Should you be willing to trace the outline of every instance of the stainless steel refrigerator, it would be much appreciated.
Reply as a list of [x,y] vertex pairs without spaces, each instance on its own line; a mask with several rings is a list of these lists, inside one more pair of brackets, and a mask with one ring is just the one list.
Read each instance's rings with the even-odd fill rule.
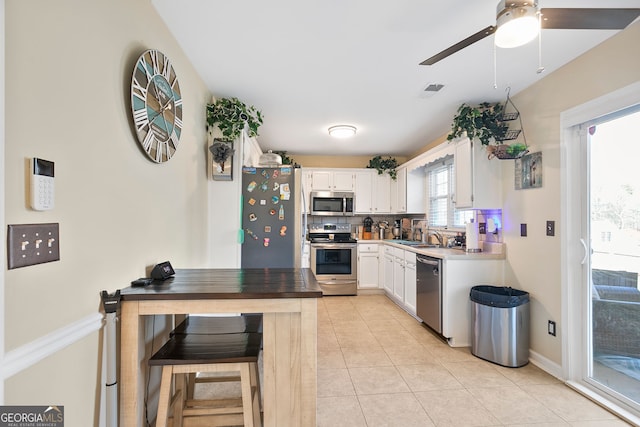
[[241,268],[300,268],[301,261],[304,227],[302,226],[303,216],[301,198],[301,169],[288,166],[280,167],[242,167],[242,201],[241,216],[242,231]]

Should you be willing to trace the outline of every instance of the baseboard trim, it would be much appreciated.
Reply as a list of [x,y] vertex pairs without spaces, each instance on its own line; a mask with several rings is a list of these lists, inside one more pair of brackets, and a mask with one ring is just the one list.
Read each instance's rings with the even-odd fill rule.
[[536,366],[553,376],[560,380],[564,381],[562,371],[562,367],[558,364],[545,357],[538,353],[532,350],[529,350],[529,361]]
[[26,369],[34,364],[98,330],[104,325],[104,315],[101,313],[95,313],[39,338],[15,349],[5,353],[1,372],[3,381],[19,372]]

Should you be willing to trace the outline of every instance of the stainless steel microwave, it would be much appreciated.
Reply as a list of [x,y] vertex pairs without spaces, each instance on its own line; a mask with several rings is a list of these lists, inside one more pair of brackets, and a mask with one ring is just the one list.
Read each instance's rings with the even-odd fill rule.
[[354,216],[355,194],[351,192],[315,191],[317,192],[311,192],[310,199],[310,215],[333,216]]

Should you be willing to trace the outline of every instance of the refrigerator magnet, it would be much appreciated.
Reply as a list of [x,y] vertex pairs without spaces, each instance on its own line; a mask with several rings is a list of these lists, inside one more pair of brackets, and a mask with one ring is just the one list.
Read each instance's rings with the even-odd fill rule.
[[250,213],[248,217],[251,222],[252,220],[252,222],[257,220],[257,216],[253,213]]
[[265,168],[263,171],[262,169],[261,175],[266,178],[269,178],[269,174],[267,170]]
[[282,205],[280,205],[279,212],[278,216],[279,220],[284,220],[285,216],[284,210],[284,206]]
[[266,192],[268,189],[268,181],[264,181],[260,186],[260,189],[264,192]]
[[274,215],[276,214],[276,210],[274,209],[270,209],[269,214],[273,216]]
[[258,236],[251,230],[247,228],[246,230],[245,228],[246,233],[255,240],[258,240]]
[[279,175],[279,170],[277,169],[276,168],[273,172],[272,176],[274,179],[278,177]]
[[286,234],[287,226],[282,226],[280,230],[280,236],[286,236]]
[[255,181],[251,181],[248,185],[247,187],[247,191],[250,192],[251,192],[256,188],[257,184]]
[[268,226],[268,225],[264,227],[264,232],[267,233],[271,233],[271,226]]
[[256,201],[256,199],[252,198],[251,197],[248,201],[249,205],[251,205],[251,206],[255,205]]
[[275,182],[273,186],[273,191],[277,191],[280,187],[280,184],[277,182]]
[[283,200],[290,200],[290,194],[291,196],[290,187],[288,183],[287,182],[280,187],[280,198]]
[[273,204],[278,204],[279,202],[279,197],[277,196],[272,196],[271,200]]
[[270,243],[270,238],[265,238],[264,237],[263,242],[264,247],[268,247]]
[[262,206],[266,206],[267,203],[265,199],[261,199],[260,201],[260,205]]

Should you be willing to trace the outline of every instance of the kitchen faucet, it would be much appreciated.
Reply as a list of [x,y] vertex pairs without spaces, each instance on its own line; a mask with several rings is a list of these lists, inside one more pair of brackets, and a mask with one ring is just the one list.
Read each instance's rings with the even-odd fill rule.
[[431,235],[435,236],[438,241],[440,247],[444,247],[445,246],[444,242],[444,238],[442,234],[435,230],[432,230]]

